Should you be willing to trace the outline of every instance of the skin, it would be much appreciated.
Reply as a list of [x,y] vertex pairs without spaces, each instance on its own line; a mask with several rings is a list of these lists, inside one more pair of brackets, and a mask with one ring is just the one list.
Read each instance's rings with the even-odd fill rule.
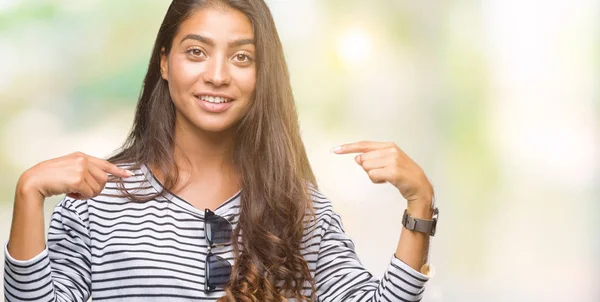
[[[256,83],[256,51],[254,43],[254,35],[251,22],[244,14],[236,10],[210,6],[197,11],[183,23],[173,40],[172,47],[169,54],[162,52],[161,61],[161,74],[164,80],[168,81],[172,100],[176,109],[175,143],[179,148],[175,148],[175,161],[180,169],[181,187],[175,190],[176,194],[200,209],[208,208],[213,210],[230,197],[240,190],[240,182],[233,160],[236,125],[249,110]],[[234,99],[231,107],[224,112],[218,113],[207,112],[200,106],[196,94],[213,93],[226,95]]]
[[[164,80],[168,81],[172,99],[176,109],[176,119],[181,130],[198,135],[221,135],[226,131],[230,140],[234,138],[232,126],[242,118],[248,110],[256,84],[255,51],[253,30],[249,19],[242,13],[236,10],[210,7],[198,11],[183,23],[173,41],[169,55],[162,51],[161,62],[161,74]],[[214,93],[227,95],[234,99],[233,106],[223,113],[210,113],[198,106],[198,100],[193,94]]]
[[[180,170],[181,182],[187,184],[174,192],[179,196],[200,209],[208,208],[213,209],[240,190],[237,170],[233,162],[233,148],[235,140],[235,126],[248,111],[256,83],[256,74],[254,37],[251,24],[247,17],[237,10],[208,7],[195,12],[181,26],[173,41],[170,53],[161,52],[161,76],[168,82],[171,95],[176,111],[174,157]],[[120,177],[129,177],[129,172],[101,159],[78,152],[39,163],[22,174],[16,188],[13,218],[8,248],[10,255],[17,260],[27,260],[42,252],[45,247],[43,204],[45,198],[55,195],[67,194],[72,198],[87,199],[97,196],[103,189],[110,174]],[[393,143],[359,142],[341,146],[334,151],[339,154],[357,153],[356,162],[364,168],[373,182],[378,183],[388,182],[396,186],[407,201],[409,213],[415,218],[431,219],[433,190],[422,169]],[[412,267],[418,270],[426,262],[429,236],[403,228],[395,255]],[[201,93],[225,94],[235,100],[226,112],[217,113],[206,112],[199,104],[195,95]],[[160,180],[157,169],[152,169]]]
[[120,168],[106,161],[80,152],[41,162],[23,173],[18,182],[16,189],[12,223],[8,246],[8,253],[17,260],[25,260],[30,259],[42,252],[45,247],[45,236],[43,208],[43,203],[46,198],[54,195],[67,194],[71,197],[79,199],[88,199],[100,194],[108,179],[108,173],[120,177],[129,177],[132,173]]
[[[253,44],[229,45],[233,41],[252,41],[254,37],[251,24],[247,17],[238,11],[210,7],[198,11],[182,24],[173,42],[171,53],[162,55],[161,70],[163,78],[169,82],[172,98],[176,108],[175,142],[178,147],[174,151],[176,161],[181,170],[182,182],[189,180],[191,184],[175,193],[199,208],[214,208],[240,190],[233,162],[233,144],[235,140],[235,125],[247,112],[255,86],[256,70],[254,61],[238,54],[245,54],[253,60],[255,49]],[[46,197],[65,194],[78,199],[88,199],[99,195],[106,184],[109,174],[121,177],[129,177],[130,173],[106,161],[79,152],[42,162],[25,171],[18,180],[15,196],[13,217],[8,247],[9,255],[18,260],[31,259],[45,249],[45,237],[43,203]],[[209,92],[231,95],[235,102],[227,111],[217,114],[206,112],[196,102],[194,93]],[[182,43],[183,38],[191,34],[204,36],[213,40],[213,45],[188,38]],[[184,154],[189,159],[189,163],[183,158]],[[185,52],[191,48],[199,50]]]
[[[398,189],[403,198],[407,200],[407,211],[412,217],[431,220],[433,215],[433,188],[422,169],[394,143],[388,142],[379,142],[361,141],[336,147],[333,151],[337,154],[359,154],[355,156],[355,161],[365,170],[372,182],[377,184],[390,183]],[[411,231],[403,227],[396,251],[395,256],[416,270],[426,272],[428,267],[423,267],[427,261],[429,241],[429,234]],[[404,213],[399,213],[400,219]]]

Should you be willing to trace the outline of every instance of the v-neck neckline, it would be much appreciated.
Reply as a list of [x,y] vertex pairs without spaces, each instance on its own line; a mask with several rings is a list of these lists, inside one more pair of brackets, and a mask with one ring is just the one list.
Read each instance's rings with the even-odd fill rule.
[[[170,201],[174,203],[188,211],[200,216],[204,217],[205,213],[205,209],[200,209],[191,204],[191,203],[180,197],[164,187],[161,183],[146,164],[141,164],[140,168],[144,174],[146,179],[157,192],[161,192],[164,188],[165,192],[165,197]],[[223,202],[216,208],[211,211],[222,216],[228,211],[228,206],[234,202],[239,200],[242,190],[241,188],[239,191],[229,198]]]

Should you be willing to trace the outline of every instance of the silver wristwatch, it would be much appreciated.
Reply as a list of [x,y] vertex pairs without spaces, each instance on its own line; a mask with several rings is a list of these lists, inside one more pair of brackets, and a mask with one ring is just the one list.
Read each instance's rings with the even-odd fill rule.
[[436,207],[433,212],[433,219],[431,220],[418,219],[413,217],[408,214],[407,210],[405,210],[403,215],[402,222],[403,226],[407,228],[408,230],[420,232],[427,233],[431,236],[435,236],[436,228],[439,212],[438,208]]

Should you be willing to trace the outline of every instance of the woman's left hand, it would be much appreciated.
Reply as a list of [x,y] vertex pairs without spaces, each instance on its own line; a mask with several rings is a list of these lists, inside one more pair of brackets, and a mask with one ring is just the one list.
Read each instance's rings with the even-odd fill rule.
[[379,184],[388,182],[396,187],[407,201],[407,205],[409,210],[427,211],[432,209],[433,188],[427,177],[421,167],[416,163],[398,147],[395,143],[387,142],[378,142],[363,141],[354,143],[341,145],[333,149],[333,153],[342,154],[360,153],[354,159],[367,173],[372,182]]

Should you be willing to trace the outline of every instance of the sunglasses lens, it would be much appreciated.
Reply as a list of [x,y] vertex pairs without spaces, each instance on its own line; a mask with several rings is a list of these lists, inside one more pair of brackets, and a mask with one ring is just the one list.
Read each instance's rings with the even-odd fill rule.
[[218,256],[211,254],[209,254],[207,258],[206,271],[207,284],[209,288],[223,288],[229,280],[231,273],[231,264],[226,260]]
[[211,212],[207,211],[205,216],[206,222],[205,226],[206,236],[207,240],[212,244],[222,244],[230,242],[232,233],[232,227],[228,220]]
[[[214,290],[216,288],[224,288],[229,280],[232,268],[230,263],[225,259],[215,255],[209,250],[209,254],[207,256],[205,266],[206,275],[205,290],[210,291]],[[232,227],[228,220],[215,214],[207,208],[205,214],[205,229],[206,239],[210,246],[229,243],[231,241],[232,233]]]

